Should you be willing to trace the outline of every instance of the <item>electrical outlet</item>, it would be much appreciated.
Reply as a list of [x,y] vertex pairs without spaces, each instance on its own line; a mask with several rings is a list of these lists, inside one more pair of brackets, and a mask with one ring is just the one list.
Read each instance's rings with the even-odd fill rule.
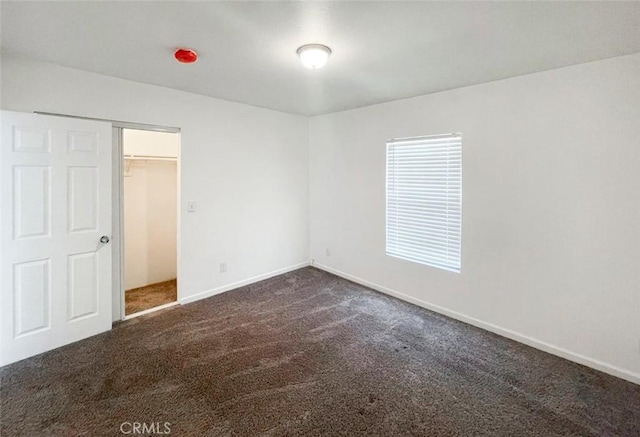
[[328,247],[325,251],[326,256],[329,257],[331,256],[331,252],[329,248]]
[[226,262],[222,262],[224,263],[220,263],[219,267],[220,273],[223,273],[227,271],[227,266]]

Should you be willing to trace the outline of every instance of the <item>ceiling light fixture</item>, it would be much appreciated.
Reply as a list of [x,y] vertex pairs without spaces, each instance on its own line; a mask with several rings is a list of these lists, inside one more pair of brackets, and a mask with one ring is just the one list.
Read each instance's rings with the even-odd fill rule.
[[297,53],[303,65],[308,68],[315,69],[322,68],[326,63],[331,53],[331,49],[325,45],[317,44],[307,44],[309,45],[304,45],[297,49]]
[[188,64],[196,62],[198,57],[197,53],[193,50],[186,48],[180,48],[175,51],[174,56],[179,63],[184,63]]

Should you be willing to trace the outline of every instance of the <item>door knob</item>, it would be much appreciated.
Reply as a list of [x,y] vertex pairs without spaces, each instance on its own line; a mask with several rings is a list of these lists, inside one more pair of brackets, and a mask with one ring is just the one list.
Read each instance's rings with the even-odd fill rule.
[[108,236],[103,236],[100,238],[100,242],[104,244],[110,243],[109,242],[110,240]]

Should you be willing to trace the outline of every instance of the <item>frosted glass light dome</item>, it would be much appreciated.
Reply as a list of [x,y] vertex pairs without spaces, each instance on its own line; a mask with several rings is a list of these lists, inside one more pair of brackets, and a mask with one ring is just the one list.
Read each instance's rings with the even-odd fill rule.
[[298,48],[297,53],[303,65],[308,68],[313,69],[322,68],[326,63],[331,53],[329,47],[319,44],[308,44]]

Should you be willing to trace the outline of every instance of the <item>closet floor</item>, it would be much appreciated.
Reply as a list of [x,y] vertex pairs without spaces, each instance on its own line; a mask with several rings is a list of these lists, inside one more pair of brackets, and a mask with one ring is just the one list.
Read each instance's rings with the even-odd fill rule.
[[125,314],[128,315],[176,301],[177,299],[177,280],[171,280],[133,289],[126,290],[125,295]]

